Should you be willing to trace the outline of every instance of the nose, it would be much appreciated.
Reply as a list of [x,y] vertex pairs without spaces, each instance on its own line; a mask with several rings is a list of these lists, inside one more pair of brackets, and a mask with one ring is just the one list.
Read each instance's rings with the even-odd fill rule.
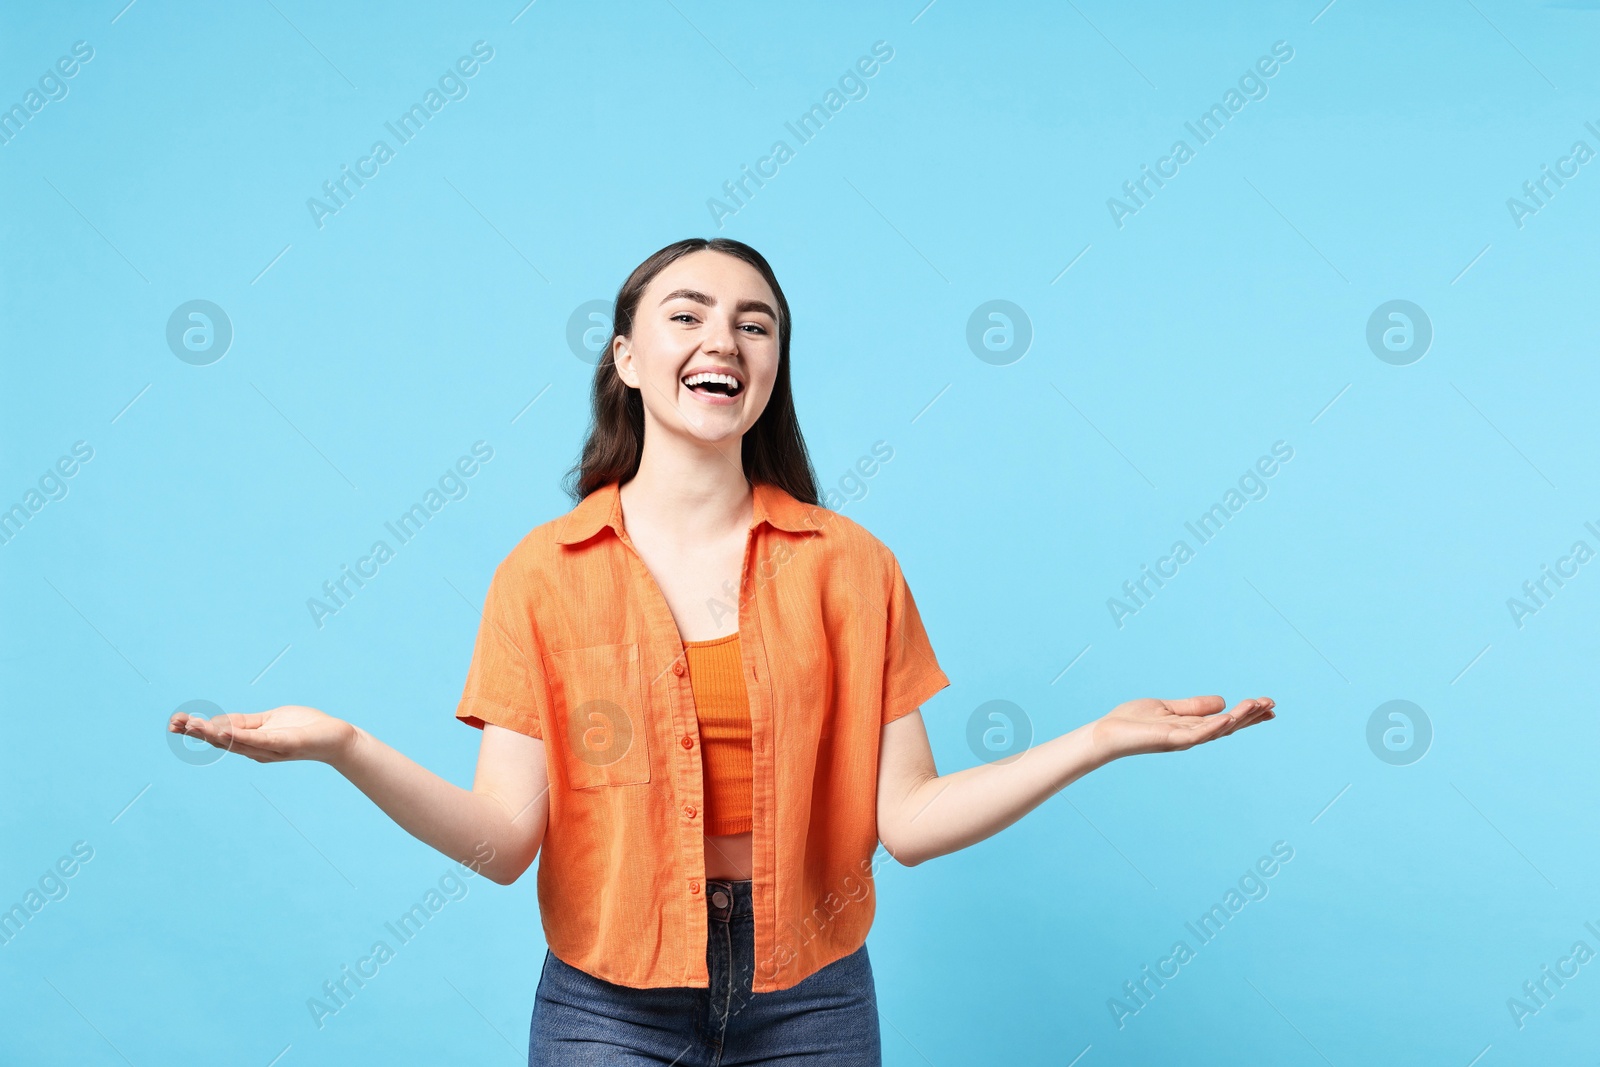
[[738,339],[732,323],[723,317],[714,315],[708,317],[707,330],[704,336],[703,347],[707,353],[735,354],[738,348]]

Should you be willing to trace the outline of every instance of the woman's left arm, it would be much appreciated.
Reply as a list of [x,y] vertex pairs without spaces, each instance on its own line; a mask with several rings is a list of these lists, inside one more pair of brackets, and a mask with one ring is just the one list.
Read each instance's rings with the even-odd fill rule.
[[938,774],[920,712],[904,715],[882,727],[877,790],[878,838],[899,863],[908,867],[961,849],[1000,832],[1078,778],[1118,758],[1143,753],[1184,750],[1275,717],[1271,698],[1248,699],[1223,714],[1226,703],[1221,696],[1196,696],[1178,700],[1137,699],[1120,705],[1105,716],[1029,749],[1013,760],[979,765],[943,776]]

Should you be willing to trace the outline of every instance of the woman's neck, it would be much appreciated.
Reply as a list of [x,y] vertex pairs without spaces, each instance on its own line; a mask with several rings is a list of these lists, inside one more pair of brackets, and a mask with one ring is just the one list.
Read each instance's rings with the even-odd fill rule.
[[631,528],[646,528],[676,544],[705,543],[725,535],[729,530],[748,526],[753,506],[752,491],[739,463],[730,463],[721,455],[707,451],[694,456],[654,457],[647,449],[636,474],[619,488],[626,524]]

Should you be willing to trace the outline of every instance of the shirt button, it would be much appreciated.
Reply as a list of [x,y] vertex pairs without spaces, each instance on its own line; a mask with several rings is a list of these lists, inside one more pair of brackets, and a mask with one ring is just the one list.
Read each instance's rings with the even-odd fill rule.
[[691,880],[689,883],[691,895],[698,895],[700,892],[700,884],[698,880]]
[[675,675],[681,676],[684,674],[685,668],[681,662],[677,662],[673,665],[672,670]]
[[694,743],[692,736],[688,735],[682,736],[681,743],[682,747],[687,750],[692,748]]
[[683,812],[686,818],[693,819],[696,814],[696,810],[694,806],[690,805],[684,805]]

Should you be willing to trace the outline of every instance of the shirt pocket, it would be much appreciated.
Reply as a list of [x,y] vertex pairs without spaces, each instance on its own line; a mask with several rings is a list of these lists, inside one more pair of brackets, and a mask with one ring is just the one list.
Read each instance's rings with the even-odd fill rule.
[[579,648],[549,654],[545,657],[554,710],[561,725],[563,757],[571,786],[578,789],[648,783],[650,776],[648,734],[639,646],[636,642]]

